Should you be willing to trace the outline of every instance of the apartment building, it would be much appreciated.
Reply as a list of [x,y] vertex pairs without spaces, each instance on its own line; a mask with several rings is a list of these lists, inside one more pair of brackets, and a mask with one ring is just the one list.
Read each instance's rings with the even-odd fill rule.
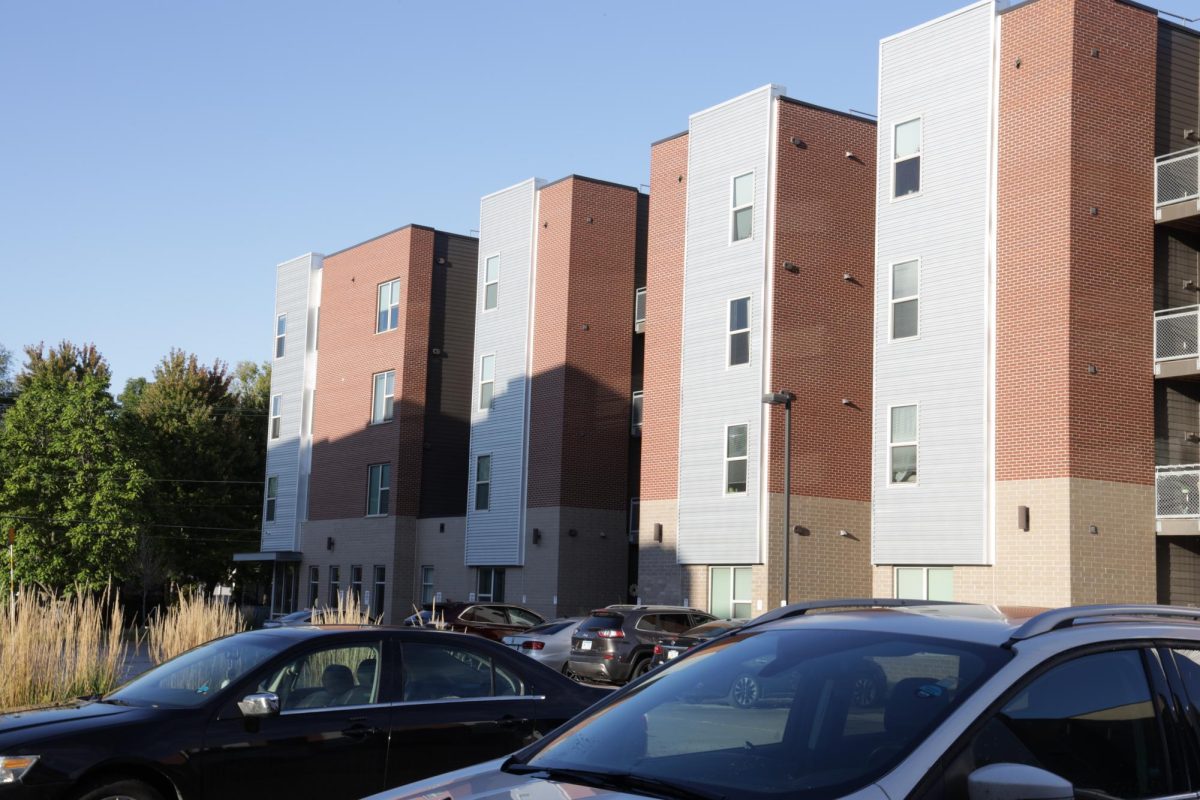
[[1197,149],[1200,49],[1196,32],[1159,18],[1154,9],[1121,0],[1037,0],[1024,3],[976,3],[881,42],[880,65],[875,322],[875,393],[873,471],[873,557],[875,594],[1049,606],[1115,601],[1200,603],[1198,400],[1197,309],[1198,260]]
[[631,524],[636,525],[636,503],[631,503],[640,452],[634,398],[641,388],[641,339],[635,319],[639,286],[643,286],[646,198],[635,188],[573,175],[551,183],[534,178],[482,198],[481,207],[473,375],[470,393],[470,456],[463,475],[468,501],[465,520],[443,531],[422,522],[418,527],[420,566],[426,598],[519,602],[551,616],[573,614],[628,598]]
[[275,335],[261,552],[237,555],[235,560],[268,562],[273,572],[272,612],[355,600],[386,621],[401,620],[421,598],[417,529],[462,529],[465,512],[476,294],[477,239],[411,224],[328,256],[311,254],[279,265],[277,273]]
[[[721,616],[751,617],[783,600],[786,546],[788,600],[827,596],[863,596],[871,587],[870,551],[871,339],[876,131],[873,120],[796,101],[771,84],[690,116],[687,131],[652,145],[645,334],[645,373],[639,539],[639,595],[642,601],[691,604]],[[765,393],[792,394],[791,405],[764,405]],[[789,502],[788,534],[784,535],[784,497]],[[788,413],[791,417],[790,454],[785,439]]]

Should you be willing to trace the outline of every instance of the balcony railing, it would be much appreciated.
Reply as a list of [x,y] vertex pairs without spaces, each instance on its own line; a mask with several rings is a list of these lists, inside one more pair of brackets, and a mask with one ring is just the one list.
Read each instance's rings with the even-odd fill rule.
[[1154,340],[1154,356],[1156,362],[1185,358],[1200,358],[1200,305],[1191,306],[1155,311]]
[[1200,465],[1156,466],[1156,515],[1160,518],[1175,518],[1200,517]]
[[1160,156],[1155,159],[1155,196],[1156,208],[1170,204],[1200,197],[1200,147],[1197,147]]

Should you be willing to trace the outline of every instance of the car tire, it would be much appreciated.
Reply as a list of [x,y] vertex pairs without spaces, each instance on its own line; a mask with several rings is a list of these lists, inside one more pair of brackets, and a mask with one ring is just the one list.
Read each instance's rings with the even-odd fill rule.
[[854,680],[852,695],[853,704],[858,707],[864,708],[877,706],[882,702],[887,691],[887,677],[880,668],[876,667],[858,675]]
[[78,796],[77,800],[164,800],[161,794],[153,787],[141,781],[132,779],[111,779],[95,785],[89,790]]
[[762,686],[755,675],[745,673],[737,676],[731,684],[728,697],[731,704],[739,708],[747,709],[752,707],[758,703],[762,696]]
[[633,664],[629,680],[632,681],[651,671],[651,659],[647,657],[643,657]]

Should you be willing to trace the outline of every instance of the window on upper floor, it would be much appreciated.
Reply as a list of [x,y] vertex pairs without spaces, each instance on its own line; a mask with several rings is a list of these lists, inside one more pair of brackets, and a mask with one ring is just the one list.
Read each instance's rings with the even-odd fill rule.
[[489,410],[492,406],[494,391],[495,369],[495,355],[484,355],[481,359],[479,403],[479,410]]
[[491,460],[491,455],[478,455],[476,463],[475,486],[475,498],[474,507],[476,511],[486,511],[490,509]]
[[728,325],[728,365],[733,366],[749,364],[750,360],[750,297],[731,300],[729,304]]
[[266,522],[275,522],[278,491],[278,476],[270,476],[267,480],[264,518]]
[[895,124],[893,135],[893,198],[899,198],[919,193],[921,188],[922,119],[920,117]]
[[641,434],[643,422],[643,407],[644,395],[643,391],[636,391],[632,393],[632,405],[631,433],[636,436]]
[[398,279],[383,283],[378,286],[377,319],[377,333],[393,330],[398,328],[400,295],[400,282]]
[[485,274],[483,304],[483,310],[491,310],[496,308],[498,304],[498,288],[500,272],[500,256],[496,255],[487,258],[485,262]]
[[270,438],[275,439],[279,438],[281,434],[281,417],[282,395],[277,394],[272,396],[271,400],[270,415]]
[[286,314],[282,314],[277,316],[276,330],[275,335],[275,359],[282,358],[285,353],[286,325]]
[[741,241],[752,237],[753,231],[754,173],[750,172],[737,176],[733,179],[732,196],[732,225],[731,236],[733,242]]
[[369,465],[367,516],[383,516],[387,514],[390,495],[390,463]]
[[890,334],[892,340],[916,337],[919,332],[919,261],[915,259],[893,264],[891,270],[891,289],[890,312],[891,327]]
[[725,459],[725,494],[744,494],[747,490],[748,447],[747,443],[748,425],[744,424],[726,426]]
[[918,464],[918,409],[916,405],[892,406],[889,410],[889,484],[916,484]]
[[395,371],[387,371],[373,375],[372,410],[371,419],[372,425],[393,419],[394,405]]
[[634,329],[635,333],[644,333],[646,316],[646,288],[643,287],[636,290],[635,299],[635,310]]

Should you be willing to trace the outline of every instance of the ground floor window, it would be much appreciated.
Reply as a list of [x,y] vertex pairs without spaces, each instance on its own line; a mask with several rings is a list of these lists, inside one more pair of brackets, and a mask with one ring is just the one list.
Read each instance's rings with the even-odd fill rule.
[[432,603],[434,598],[434,567],[431,565],[425,565],[421,567],[421,602],[423,605]]
[[476,596],[476,602],[502,602],[504,598],[504,568],[496,567],[480,567],[478,571],[478,580]]
[[374,580],[373,591],[371,599],[371,614],[377,619],[382,617],[384,610],[384,603],[386,583],[386,571],[384,566],[377,564],[374,568]]
[[752,615],[752,568],[748,566],[743,567],[725,566],[713,566],[710,571],[710,612],[720,618],[749,619]]
[[895,567],[895,597],[905,599],[949,601],[953,599],[953,567]]
[[340,566],[332,565],[328,568],[329,572],[329,600],[328,604],[330,608],[337,608],[340,601],[340,593],[341,589],[340,582]]
[[351,605],[361,605],[363,596],[363,567],[360,565],[351,565],[350,587],[348,595],[348,599]]
[[316,608],[319,601],[319,567],[314,565],[309,567],[309,589],[308,608]]

